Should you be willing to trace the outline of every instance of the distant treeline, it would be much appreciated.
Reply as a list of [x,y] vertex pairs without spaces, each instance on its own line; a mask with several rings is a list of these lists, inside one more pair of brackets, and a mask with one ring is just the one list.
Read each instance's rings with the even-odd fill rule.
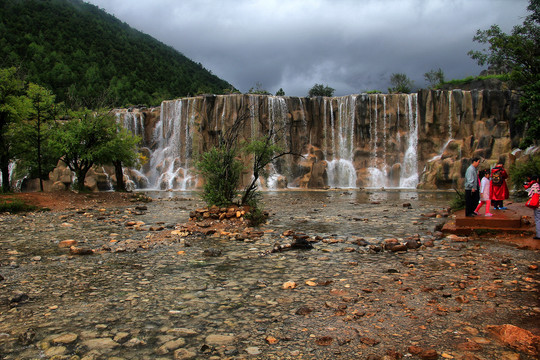
[[[166,45],[118,20],[97,7],[79,0],[1,0],[0,5],[0,68],[16,66],[26,74],[25,80],[39,84],[53,91],[57,96],[57,101],[84,100],[87,107],[107,97],[109,105],[122,106],[139,104],[158,105],[162,100],[204,93],[222,94],[233,86],[212,74],[201,65],[189,59],[171,47]],[[190,36],[187,34],[178,34],[178,36]]]

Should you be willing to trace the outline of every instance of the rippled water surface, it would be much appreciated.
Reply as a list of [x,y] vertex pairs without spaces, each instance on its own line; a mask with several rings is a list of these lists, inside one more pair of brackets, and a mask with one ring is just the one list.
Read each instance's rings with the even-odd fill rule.
[[[432,239],[431,234],[445,219],[425,215],[448,207],[452,192],[334,190],[330,191],[287,191],[263,192],[264,207],[271,215],[262,238],[236,242],[220,236],[169,237],[167,241],[133,251],[120,251],[120,246],[141,243],[155,235],[153,231],[136,231],[123,225],[130,220],[141,221],[148,225],[161,224],[167,231],[188,220],[190,211],[203,205],[195,192],[163,192],[147,193],[154,199],[143,213],[134,214],[133,208],[72,210],[59,213],[43,213],[1,217],[0,264],[1,283],[0,348],[5,359],[51,358],[67,359],[74,355],[88,359],[123,358],[127,359],[180,358],[179,348],[194,359],[240,359],[247,358],[274,359],[351,358],[352,354],[368,354],[358,342],[359,334],[378,339],[387,345],[369,350],[383,355],[388,347],[398,348],[412,328],[426,323],[401,309],[427,303],[435,296],[427,292],[395,291],[408,281],[399,274],[426,279],[431,287],[442,289],[451,279],[451,266],[470,266],[471,260],[458,248],[438,247],[434,250],[412,251],[402,254],[374,253],[352,241],[361,238],[374,245],[390,237],[401,239],[417,234],[423,239]],[[286,229],[321,238],[313,250],[271,253],[274,244],[292,241],[281,236]],[[71,256],[58,248],[58,241],[75,238],[82,245],[98,250],[111,248],[91,256]],[[474,255],[483,253],[486,262],[500,253],[514,249],[496,248],[474,250]],[[433,323],[432,337],[444,343],[444,335],[436,335],[449,324]],[[66,333],[75,335],[77,340],[64,344],[55,343],[55,338]],[[472,321],[475,311],[464,306],[460,321]],[[322,337],[336,340],[330,347],[317,345],[314,341]],[[19,304],[9,303],[17,292],[29,297]],[[220,250],[219,256],[206,256],[203,251],[210,248]],[[514,261],[526,263],[526,254],[516,252]],[[92,339],[106,339],[108,345],[96,346]],[[211,342],[210,336],[224,336],[223,343]],[[285,282],[295,282],[296,289],[283,289]],[[374,314],[360,320],[356,314]],[[269,345],[268,337],[277,339],[277,343]],[[393,307],[395,298],[402,302]]]

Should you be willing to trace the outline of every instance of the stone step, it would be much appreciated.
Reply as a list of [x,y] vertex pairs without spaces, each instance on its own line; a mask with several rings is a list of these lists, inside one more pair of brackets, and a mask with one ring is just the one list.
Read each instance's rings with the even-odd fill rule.
[[522,203],[514,203],[508,202],[508,210],[492,210],[493,217],[485,217],[483,208],[481,214],[473,217],[466,217],[463,209],[457,212],[453,219],[444,224],[442,231],[446,233],[451,233],[461,235],[467,235],[478,229],[487,230],[504,233],[517,233],[530,234],[534,233],[534,220],[532,217],[532,211],[524,206]]
[[487,228],[494,229],[519,229],[521,226],[521,216],[512,210],[492,210],[493,217],[485,217],[483,213],[473,217],[467,217],[463,214],[456,217],[456,226],[459,227]]

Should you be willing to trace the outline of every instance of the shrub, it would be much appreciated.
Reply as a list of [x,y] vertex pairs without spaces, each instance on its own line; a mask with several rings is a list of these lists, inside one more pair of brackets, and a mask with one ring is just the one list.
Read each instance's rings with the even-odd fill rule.
[[28,204],[19,199],[7,198],[0,201],[0,213],[6,212],[13,213],[28,212],[36,210],[37,208],[36,206]]

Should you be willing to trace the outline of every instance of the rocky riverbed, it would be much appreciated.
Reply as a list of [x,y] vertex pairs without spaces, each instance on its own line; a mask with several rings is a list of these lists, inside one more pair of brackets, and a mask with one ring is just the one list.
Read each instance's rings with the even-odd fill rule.
[[[195,193],[152,193],[150,203],[145,196],[127,197],[114,201],[87,195],[48,211],[20,215],[0,214],[0,359],[402,359],[536,359],[540,348],[540,307],[538,293],[538,252],[476,237],[446,236],[436,231],[449,215],[446,209],[452,194],[435,192],[287,191],[264,194],[265,210],[271,214],[266,225],[243,232],[225,229],[204,235],[184,227],[192,210],[203,206]],[[287,249],[296,237],[308,240],[312,250]]]

